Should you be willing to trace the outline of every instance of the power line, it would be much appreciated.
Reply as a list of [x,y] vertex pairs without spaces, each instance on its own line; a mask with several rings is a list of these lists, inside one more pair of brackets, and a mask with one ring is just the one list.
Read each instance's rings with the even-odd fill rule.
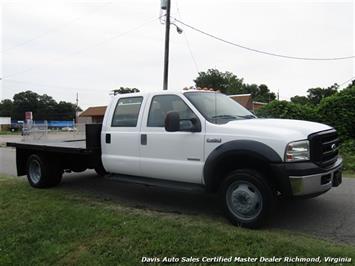
[[194,55],[193,54],[192,49],[190,45],[190,43],[187,37],[186,33],[184,33],[184,38],[186,42],[191,58],[194,64],[195,68],[198,74],[199,70],[198,64],[197,62]]
[[[105,44],[118,38],[135,31],[140,29],[158,19],[160,17],[155,17],[152,19],[150,19],[143,23],[127,31],[119,33],[108,38],[93,45],[92,46],[77,50],[70,54],[64,55],[65,56],[72,56],[76,55],[81,54],[91,49]],[[21,71],[15,72],[0,78],[0,80],[4,80],[16,75],[25,73],[33,70],[37,68],[38,67],[34,66]],[[57,58],[51,58],[53,59],[49,61],[53,61]]]
[[[187,36],[186,32],[184,31],[183,33],[185,41],[189,51],[189,53],[194,64],[195,68],[198,74],[199,71],[199,68],[196,60],[194,56],[191,48],[190,43]],[[182,18],[178,4],[178,1],[176,1],[176,7],[178,15],[180,18],[181,20]]]
[[[24,46],[37,40],[53,33],[56,32],[60,31],[63,26],[66,26],[72,24],[72,23],[81,19],[83,18],[81,17],[77,17],[75,18],[70,20],[66,22],[48,30],[43,33],[31,38],[27,40],[17,44],[14,46],[1,51],[0,52],[0,53],[4,54],[8,52],[18,48]],[[90,13],[93,14],[100,10],[101,8],[106,6],[112,3],[106,3],[104,4],[99,6],[99,9],[94,9],[92,13],[91,11]]]
[[223,39],[212,34],[206,32],[195,27],[185,23],[182,21],[175,18],[176,21],[189,28],[193,30],[202,34],[220,41],[240,48],[254,52],[271,56],[297,60],[314,61],[329,61],[342,60],[351,59],[355,58],[355,55],[340,57],[318,58],[308,57],[301,57],[286,55],[275,53],[270,52],[252,48],[236,43]]
[[355,80],[355,76],[353,76],[353,77],[345,81],[338,85],[340,87],[346,84],[350,83]]

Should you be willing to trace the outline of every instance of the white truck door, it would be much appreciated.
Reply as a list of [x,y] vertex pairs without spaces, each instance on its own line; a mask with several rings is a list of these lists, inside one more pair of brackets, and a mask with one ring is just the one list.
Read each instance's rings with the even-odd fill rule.
[[[156,95],[151,97],[150,101],[148,100],[143,117],[141,129],[140,156],[141,154],[141,175],[149,177],[177,181],[195,183],[201,184],[202,180],[203,166],[204,138],[205,124],[201,123],[202,128],[201,132],[189,132],[185,131],[171,132],[167,132],[164,126],[166,114],[171,111],[179,112],[180,119],[188,119],[195,118],[202,122],[201,118],[196,115],[192,109],[179,95],[172,94],[170,95]],[[180,124],[183,131],[184,123],[182,120]]]
[[114,173],[132,175],[139,175],[140,173],[139,153],[140,137],[139,130],[141,118],[139,114],[143,108],[141,108],[143,101],[143,96],[125,97],[124,96],[112,103],[116,106],[112,106],[106,122],[105,129],[101,137],[102,149],[102,161],[107,172]]

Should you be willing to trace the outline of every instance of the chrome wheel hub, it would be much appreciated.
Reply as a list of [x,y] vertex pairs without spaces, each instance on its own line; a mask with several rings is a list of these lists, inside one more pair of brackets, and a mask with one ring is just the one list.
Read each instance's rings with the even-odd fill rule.
[[246,181],[236,181],[230,185],[227,191],[226,198],[227,196],[227,205],[229,209],[238,219],[243,220],[252,220],[256,218],[260,213],[262,209],[262,197],[260,191],[252,184]]
[[39,162],[35,160],[33,160],[30,162],[29,171],[29,176],[32,182],[36,184],[37,183],[40,181],[41,175],[41,170]]

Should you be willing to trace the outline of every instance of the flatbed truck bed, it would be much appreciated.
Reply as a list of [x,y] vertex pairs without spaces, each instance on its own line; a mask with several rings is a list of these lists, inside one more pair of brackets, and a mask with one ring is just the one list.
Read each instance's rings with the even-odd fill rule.
[[5,144],[9,147],[16,148],[16,152],[17,172],[18,176],[25,175],[26,173],[28,157],[34,154],[46,159],[46,163],[52,167],[58,168],[60,171],[73,172],[79,172],[84,171],[87,169],[94,169],[98,171],[102,170],[100,137],[101,131],[101,124],[86,124],[85,139],[73,140],[30,140],[15,142],[9,142]]
[[86,147],[86,140],[71,140],[67,141],[56,141],[58,142],[52,141],[30,141],[12,142],[8,142],[7,145],[8,147],[12,147],[24,149],[30,149],[42,151],[62,152],[67,153],[65,152],[74,153],[89,153],[96,152],[97,148],[92,149],[94,148],[88,149]]

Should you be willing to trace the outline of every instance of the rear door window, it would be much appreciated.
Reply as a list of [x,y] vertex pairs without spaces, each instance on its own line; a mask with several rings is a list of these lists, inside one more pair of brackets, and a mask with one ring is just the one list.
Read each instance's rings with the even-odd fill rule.
[[111,126],[114,127],[136,127],[141,106],[143,99],[143,97],[131,97],[127,98],[122,98],[118,100],[113,116]]

